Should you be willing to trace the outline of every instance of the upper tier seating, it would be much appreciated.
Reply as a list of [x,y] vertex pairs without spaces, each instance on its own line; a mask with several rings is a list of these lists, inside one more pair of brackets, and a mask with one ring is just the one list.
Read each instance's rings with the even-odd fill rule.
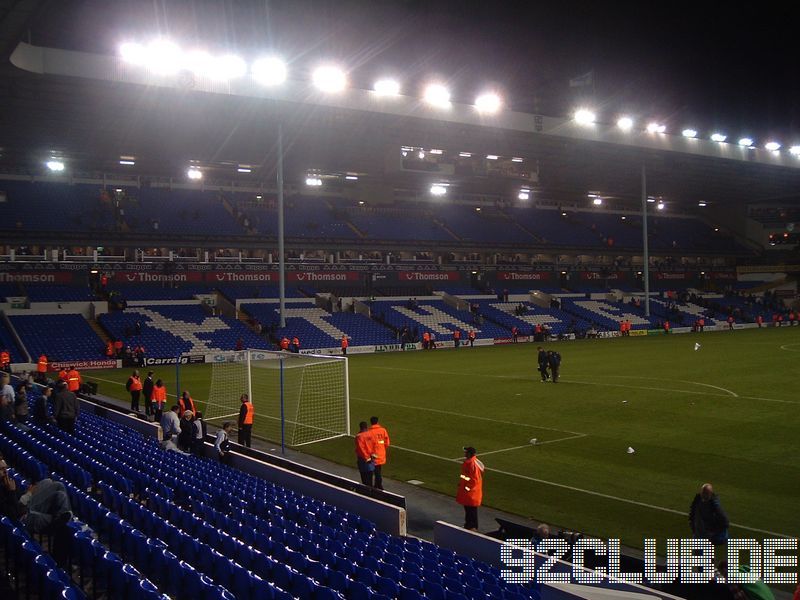
[[[6,349],[10,355],[12,364],[13,363],[27,362],[23,354],[15,342],[12,334],[10,330],[7,326],[5,320],[0,319],[0,350]],[[39,355],[36,355],[33,360],[37,360]]]
[[626,319],[630,321],[632,329],[648,329],[656,327],[660,319],[654,316],[645,318],[643,308],[636,308],[628,304],[603,300],[595,300],[568,298],[562,298],[562,310],[572,314],[589,323],[610,331],[618,331],[620,322]]
[[402,302],[377,300],[371,303],[372,314],[374,318],[383,319],[392,326],[399,329],[405,326],[418,329],[420,339],[424,331],[430,331],[436,334],[438,341],[451,340],[453,331],[457,328],[462,331],[462,340],[466,340],[468,331],[475,330],[477,338],[504,338],[510,335],[509,330],[487,320],[482,325],[478,325],[474,316],[469,311],[459,311],[447,305],[441,300],[420,299],[416,309],[412,309]]
[[[141,344],[149,357],[171,357],[181,353],[193,353],[202,354],[213,352],[232,350],[236,347],[236,342],[241,338],[245,348],[267,348],[269,344],[265,339],[257,335],[239,321],[225,317],[211,317],[207,315],[200,304],[139,307],[130,307],[124,311],[105,314],[100,316],[99,321],[113,338],[122,340],[133,346]],[[137,321],[140,325],[141,332],[138,336],[135,332]]]
[[532,244],[536,241],[533,236],[523,229],[517,226],[513,219],[498,210],[487,208],[479,212],[470,207],[449,205],[437,208],[437,219],[450,231],[464,241],[527,244]]
[[28,284],[26,287],[27,296],[30,302],[82,302],[96,300],[95,294],[87,287],[72,286],[68,285],[44,284]]
[[444,229],[435,223],[433,214],[428,209],[416,208],[405,209],[386,207],[355,207],[348,210],[346,214],[349,221],[368,239],[383,240],[414,240],[437,241],[453,241],[456,239]]
[[66,361],[73,360],[93,360],[103,358],[104,343],[81,314],[53,314],[49,315],[12,315],[9,319],[34,361],[41,354],[46,354],[51,361],[56,360]]
[[83,523],[71,524],[73,556],[81,582],[89,572],[99,584],[97,565],[119,564],[113,572],[129,575],[106,580],[108,597],[158,598],[163,592],[174,597],[248,600],[306,598],[320,600],[404,598],[452,598],[524,600],[541,598],[539,588],[505,583],[498,569],[419,539],[393,537],[378,531],[370,521],[326,503],[211,461],[161,450],[155,439],[82,411],[73,436],[50,425],[33,425],[28,433],[1,423],[0,449],[18,469],[39,476],[51,473],[65,484],[75,514],[92,529],[82,533]]
[[226,209],[218,192],[194,190],[171,190],[163,188],[125,188],[130,200],[125,202],[125,220],[131,230],[141,233],[152,234],[219,236],[244,235],[246,231]]
[[522,303],[528,309],[524,315],[518,316],[514,314],[515,309],[519,306],[520,302],[504,302],[483,300],[479,302],[480,312],[488,318],[509,329],[516,325],[522,335],[529,335],[535,325],[546,325],[552,334],[561,334],[574,333],[588,328],[588,324],[584,321],[559,309],[545,308],[526,302]]

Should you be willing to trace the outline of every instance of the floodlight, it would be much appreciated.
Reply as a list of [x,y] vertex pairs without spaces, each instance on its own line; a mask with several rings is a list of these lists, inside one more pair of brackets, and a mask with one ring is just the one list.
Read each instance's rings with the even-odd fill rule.
[[800,156],[800,145],[794,145],[789,148],[789,153],[792,155],[796,156]]
[[476,212],[480,212],[481,211],[481,207],[477,207],[475,208]]
[[119,162],[120,165],[128,166],[132,166],[136,165],[134,160],[124,159],[120,159]]
[[437,155],[442,155],[443,153],[444,152],[440,149],[433,149],[429,150],[430,154]]
[[59,160],[50,160],[45,163],[48,169],[54,172],[59,172],[64,171],[65,167],[63,162]]
[[617,126],[624,131],[630,131],[633,126],[633,119],[624,115],[623,117],[619,118],[617,122]]
[[195,167],[190,167],[187,171],[187,177],[192,180],[198,180],[202,179],[202,175],[203,176],[201,171]]
[[346,75],[343,70],[335,66],[323,66],[317,68],[312,75],[312,80],[314,85],[323,92],[332,93],[339,92],[345,89],[347,85],[347,80]]
[[182,61],[183,68],[197,75],[209,75],[212,69],[212,65],[213,59],[209,53],[201,50],[194,50],[185,54]]
[[475,108],[482,113],[495,113],[500,109],[502,102],[499,96],[494,93],[484,93],[476,98],[475,103]]
[[656,199],[654,197],[650,196],[647,197],[647,202],[650,203],[655,203],[656,201]]
[[530,192],[528,191],[520,191],[518,194],[518,199],[521,200],[529,200],[530,196]]
[[262,57],[255,61],[251,67],[251,73],[254,79],[260,83],[267,86],[277,85],[282,83],[286,80],[287,74],[287,68],[285,63],[280,59],[276,57]]
[[358,180],[358,176],[354,175],[346,175],[345,178],[347,180],[354,181]]
[[664,210],[665,206],[665,203],[663,202],[658,202],[656,206],[657,209],[660,210]]
[[499,156],[498,155],[488,154],[490,155],[486,155],[486,159],[491,160],[498,160],[499,158]]
[[624,215],[622,215],[621,218],[621,220],[626,220],[626,216]]
[[430,105],[442,108],[449,107],[450,105],[450,92],[446,87],[440,84],[430,84],[425,88],[423,99]]
[[596,198],[593,198],[593,205],[598,206],[602,205],[603,201],[602,198],[598,197],[594,197]]
[[574,115],[574,119],[578,124],[583,125],[592,125],[596,120],[596,114],[592,111],[584,108],[576,111]]
[[719,232],[719,228],[717,227],[715,227],[714,230],[715,232]]
[[523,158],[517,157],[512,157],[511,162],[517,163],[521,163],[523,162]]
[[721,143],[726,141],[727,137],[726,135],[719,133],[715,133],[710,136],[710,138],[712,141]]
[[773,141],[766,143],[764,147],[768,150],[774,152],[780,149],[781,147],[780,143]]
[[143,65],[147,60],[147,49],[141,44],[128,42],[120,45],[119,50],[120,55],[125,62],[137,65]]
[[699,201],[698,203],[698,207],[706,207],[707,205],[708,204],[704,201]]
[[442,196],[446,194],[447,190],[445,186],[440,184],[433,184],[430,188],[431,195],[436,196]]
[[310,176],[306,178],[305,182],[307,186],[314,187],[318,187],[322,185],[322,180],[318,177],[317,177]]
[[224,81],[244,76],[247,72],[247,66],[245,62],[241,57],[234,55],[224,55],[212,59],[208,68],[208,76],[213,79]]
[[652,122],[647,125],[646,131],[649,133],[664,133],[666,130],[666,126],[662,124],[656,122]]
[[740,139],[739,139],[738,143],[740,146],[751,147],[753,146],[754,142],[751,138],[744,137]]
[[698,133],[696,130],[689,128],[682,130],[682,133],[683,137],[690,138],[694,138],[696,137]]
[[422,150],[421,149],[418,153],[418,158],[420,159],[424,159],[425,157],[425,152]]
[[148,44],[145,53],[145,63],[147,67],[156,73],[165,75],[177,73],[183,66],[184,58],[180,48],[174,43],[164,40],[156,40]]
[[237,168],[237,172],[242,173],[251,173],[252,171],[253,170],[249,167],[247,167],[241,166]]
[[358,204],[363,206],[366,203],[363,201],[358,201]]
[[395,96],[400,94],[400,83],[392,79],[381,79],[376,82],[373,87],[373,91],[380,96]]
[[472,156],[472,153],[466,152],[459,152],[459,157],[466,158],[468,158]]

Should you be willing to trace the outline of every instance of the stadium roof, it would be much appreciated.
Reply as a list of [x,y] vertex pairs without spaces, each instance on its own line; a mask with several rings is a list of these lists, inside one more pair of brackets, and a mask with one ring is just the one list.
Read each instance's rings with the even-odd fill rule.
[[[288,181],[301,181],[309,169],[359,173],[363,179],[378,178],[396,186],[425,187],[436,175],[402,172],[386,162],[399,154],[400,145],[442,149],[448,153],[469,152],[521,157],[539,174],[536,196],[571,203],[592,191],[635,202],[641,195],[641,165],[647,166],[648,194],[662,196],[672,204],[696,205],[698,201],[718,202],[784,200],[796,197],[800,184],[800,160],[782,151],[778,157],[762,149],[747,149],[731,144],[642,132],[625,134],[611,124],[582,127],[569,120],[505,111],[494,117],[479,116],[471,106],[455,104],[445,111],[424,106],[417,98],[403,97],[379,103],[369,91],[352,89],[338,96],[325,96],[294,80],[276,89],[258,88],[247,82],[212,86],[184,74],[158,79],[130,68],[115,57],[18,44],[12,62],[2,64],[0,168],[39,173],[45,160],[53,155],[63,156],[71,170],[120,172],[119,156],[136,156],[136,173],[181,177],[192,160],[220,176],[236,180],[239,163],[255,166],[247,181],[273,181],[278,122],[284,126],[287,153],[285,162]],[[476,193],[506,193],[511,183],[474,179],[463,183]],[[13,26],[6,18],[0,38],[8,54],[13,47]]]

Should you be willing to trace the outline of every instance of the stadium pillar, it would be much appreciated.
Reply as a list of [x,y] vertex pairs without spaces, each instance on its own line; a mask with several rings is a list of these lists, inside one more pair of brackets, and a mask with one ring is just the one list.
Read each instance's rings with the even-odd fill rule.
[[648,318],[650,314],[649,279],[649,253],[648,234],[647,211],[646,167],[643,163],[641,171],[641,188],[642,210],[642,224],[643,246],[643,278],[645,298],[645,314]]
[[284,196],[283,173],[283,152],[282,125],[278,124],[278,131],[277,181],[278,209],[278,244],[279,266],[279,292],[280,328],[286,327],[285,314],[285,263],[284,240]]

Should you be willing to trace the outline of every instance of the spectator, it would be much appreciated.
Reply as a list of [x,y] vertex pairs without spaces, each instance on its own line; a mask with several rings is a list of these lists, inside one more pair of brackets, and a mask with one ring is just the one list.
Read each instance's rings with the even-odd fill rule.
[[59,382],[54,400],[54,416],[59,428],[71,434],[74,433],[75,422],[79,415],[80,411],[80,403],[75,393],[69,390],[65,382]]
[[15,481],[8,473],[8,466],[0,453],[0,515],[7,516],[12,519],[17,519],[19,514],[18,507],[18,499],[20,494]]
[[7,372],[0,375],[0,385],[3,385],[0,389],[0,420],[3,421],[14,422],[14,411],[15,393],[12,386],[10,384],[10,377]]
[[65,565],[69,550],[71,533],[67,525],[73,517],[66,489],[63,483],[45,478],[38,481],[33,481],[20,499],[23,515],[21,519],[30,533],[47,534],[52,535],[52,552],[53,557],[59,565]]
[[694,537],[707,539],[716,545],[726,544],[728,537],[729,520],[718,498],[714,493],[711,483],[705,483],[701,488],[700,493],[696,494],[690,508],[689,521]]
[[215,443],[215,447],[219,461],[224,464],[229,465],[230,463],[230,441],[229,436],[232,426],[232,422],[225,422],[222,428],[217,433]]
[[26,383],[22,383],[18,386],[14,406],[15,419],[17,423],[23,423],[27,422],[29,413],[29,408],[27,394],[27,390],[28,388]]
[[50,402],[52,391],[52,387],[43,387],[41,395],[37,399],[34,406],[33,419],[38,424],[43,424],[54,423],[55,421],[50,414]]
[[194,440],[193,422],[194,418],[193,412],[186,410],[183,414],[180,420],[180,432],[178,436],[178,445],[181,450],[185,452],[191,452],[193,446]]
[[193,434],[192,453],[200,457],[204,457],[204,442],[207,431],[205,422],[204,422],[202,413],[198,412],[195,416],[195,418],[192,424]]
[[173,405],[170,410],[163,415],[160,421],[162,432],[162,438],[164,441],[168,441],[180,434],[180,419],[178,415],[179,409],[178,405]]
[[154,372],[149,370],[147,376],[144,381],[142,391],[146,415],[149,416],[155,411],[155,407],[153,404],[153,399],[154,383],[153,378]]

